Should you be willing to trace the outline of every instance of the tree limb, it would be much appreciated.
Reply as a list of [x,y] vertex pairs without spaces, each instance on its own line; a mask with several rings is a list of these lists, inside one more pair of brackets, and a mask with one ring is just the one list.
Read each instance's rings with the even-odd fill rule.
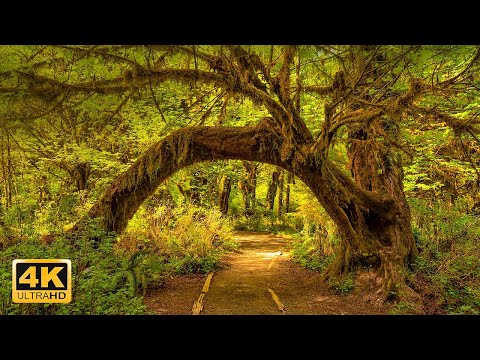
[[374,212],[390,220],[401,210],[397,207],[395,200],[389,195],[382,195],[372,191],[365,190],[360,187],[352,180],[329,161],[328,161],[326,165],[329,170],[340,183],[348,192],[352,196],[354,196],[359,203]]
[[320,95],[328,95],[332,93],[333,93],[334,89],[332,85],[325,86],[315,85],[308,85],[302,87],[302,90],[307,93],[314,93]]
[[365,123],[370,121],[380,116],[384,113],[384,109],[370,111],[366,111],[362,109],[351,112],[350,114],[349,114],[340,118],[334,122],[329,131],[334,134],[340,127],[348,124],[361,123]]
[[465,68],[461,70],[458,74],[449,79],[442,81],[439,85],[443,86],[447,86],[450,85],[467,72],[480,58],[480,46],[477,46],[476,51],[474,55],[465,67]]

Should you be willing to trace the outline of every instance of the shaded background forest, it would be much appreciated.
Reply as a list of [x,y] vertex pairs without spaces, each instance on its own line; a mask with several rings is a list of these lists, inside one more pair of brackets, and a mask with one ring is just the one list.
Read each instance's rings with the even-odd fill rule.
[[[172,131],[190,125],[236,126],[255,125],[252,121],[269,114],[249,99],[197,83],[181,86],[171,81],[119,94],[78,94],[42,92],[41,78],[29,83],[38,94],[34,100],[23,94],[15,93],[16,81],[38,73],[63,81],[68,77],[107,79],[125,73],[132,78],[136,76],[134,62],[157,65],[162,63],[163,49],[146,46],[131,47],[93,46],[1,46],[0,51],[0,246],[0,313],[138,314],[145,311],[141,296],[150,288],[160,287],[169,275],[196,272],[208,272],[217,267],[222,256],[235,248],[234,230],[261,230],[291,235],[293,258],[307,268],[321,271],[332,261],[338,240],[337,229],[306,186],[290,173],[270,165],[241,161],[221,161],[198,164],[182,170],[172,176],[142,205],[122,235],[103,233],[92,222],[91,231],[106,240],[98,247],[92,247],[88,236],[75,248],[66,239],[53,241],[52,234],[63,234],[83,216],[118,175],[125,170],[154,142],[160,140]],[[412,213],[414,237],[420,252],[412,271],[431,313],[480,314],[480,225],[478,219],[480,215],[480,147],[477,129],[480,99],[457,91],[440,104],[430,104],[465,121],[463,128],[439,117],[426,124],[413,118],[402,130],[402,151],[405,190]],[[13,258],[70,258],[74,264],[74,302],[68,306],[27,304],[15,306],[10,299],[10,269]],[[430,46],[418,47],[384,46],[402,61],[385,63],[393,68],[387,80],[394,90],[399,78],[411,72],[433,82],[432,68],[452,73],[467,63],[478,50],[473,46]],[[302,47],[303,64],[297,70],[306,83],[313,83],[319,73],[333,73],[335,66],[333,60],[343,47]],[[322,125],[315,120],[324,110],[320,99],[313,93],[301,95],[303,117],[314,133]],[[245,48],[272,62],[282,54],[282,46],[249,46]],[[180,67],[197,67],[196,46],[188,48],[191,56],[174,58]],[[330,157],[341,166],[348,163],[344,144],[339,140]],[[355,285],[352,277],[330,284],[340,293],[349,292]],[[395,312],[409,312],[408,304],[398,303]]]

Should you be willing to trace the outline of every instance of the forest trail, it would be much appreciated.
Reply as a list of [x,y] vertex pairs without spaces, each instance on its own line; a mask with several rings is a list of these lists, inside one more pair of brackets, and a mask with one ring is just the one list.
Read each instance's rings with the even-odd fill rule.
[[[271,315],[294,314],[334,314],[338,315],[353,314],[388,314],[389,307],[381,306],[369,301],[358,289],[346,296],[336,295],[324,285],[319,285],[308,281],[318,272],[310,271],[291,261],[289,257],[289,241],[283,237],[267,233],[241,231],[236,233],[236,238],[240,245],[237,251],[225,257],[222,262],[222,269],[214,272],[208,292],[204,294],[202,315]],[[192,314],[192,306],[199,297],[207,275],[185,275],[171,278],[163,288],[150,291],[145,295],[145,302],[149,310],[156,314],[168,315],[172,314]],[[279,310],[278,300],[285,307],[284,311]],[[277,303],[273,298],[276,294]]]

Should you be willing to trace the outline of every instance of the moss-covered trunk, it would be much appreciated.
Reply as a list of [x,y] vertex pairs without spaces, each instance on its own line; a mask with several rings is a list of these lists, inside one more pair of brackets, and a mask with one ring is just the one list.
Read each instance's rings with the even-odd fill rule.
[[[336,166],[329,166],[328,161],[324,162],[322,171],[327,187],[316,191],[316,196],[325,197],[329,205],[324,207],[337,225],[342,238],[335,260],[325,273],[325,278],[341,276],[352,271],[366,269],[375,276],[370,277],[377,285],[380,298],[393,300],[402,297],[417,297],[410,287],[406,286],[408,279],[407,266],[417,252],[412,232],[410,210],[405,197],[402,180],[401,141],[399,125],[402,114],[401,108],[409,101],[413,100],[418,92],[417,87],[412,86],[409,92],[395,102],[381,115],[374,115],[366,121],[355,122],[346,127],[347,143],[350,175],[345,174]],[[364,46],[353,51],[349,60],[355,79],[370,78],[370,87],[383,91],[386,80],[378,70],[386,59],[383,53],[376,53],[377,47]],[[352,80],[345,78],[343,72],[338,72],[333,85],[334,89],[331,103],[326,104],[326,117],[323,143],[326,154],[334,135],[327,130],[342,99],[348,98],[351,90],[347,84]],[[366,102],[360,103],[354,99],[348,102],[353,111],[368,112],[368,104],[376,102],[368,93],[364,93]],[[368,194],[364,202],[360,201],[364,194]],[[392,94],[383,94],[387,97]]]
[[249,216],[255,214],[256,202],[256,186],[257,170],[257,166],[255,163],[248,161],[244,161],[242,162],[245,173],[244,178],[239,181],[239,188],[242,194],[243,199],[244,203],[244,211],[245,215]]
[[199,173],[196,173],[190,178],[188,196],[189,196],[188,201],[192,204],[197,205],[201,205],[205,200],[201,198],[202,190],[208,183],[207,177],[203,174]]
[[289,173],[288,173],[287,177],[285,195],[285,213],[288,213],[290,210],[290,184],[294,184],[294,178],[293,174]]
[[11,149],[10,136],[7,132],[6,136],[2,134],[2,139],[0,147],[1,157],[1,166],[3,182],[3,191],[5,199],[5,206],[7,209],[12,206],[13,184],[13,175],[12,166]]
[[262,126],[252,127],[212,127],[202,126],[184,128],[174,132],[161,141],[154,144],[126,171],[117,178],[92,208],[86,217],[82,219],[71,229],[71,233],[84,229],[86,222],[89,218],[99,218],[101,227],[108,231],[122,232],[135,212],[147,197],[151,195],[161,183],[177,171],[188,166],[199,162],[217,160],[234,159],[263,162],[286,167],[292,171],[291,164],[282,161],[278,150],[281,146],[282,140],[281,136]]
[[393,300],[398,299],[403,287],[408,281],[407,267],[416,253],[416,248],[411,229],[410,211],[407,204],[402,204],[402,211],[392,219],[386,219],[360,206],[351,205],[349,219],[357,235],[353,237],[345,232],[340,230],[343,240],[338,248],[335,260],[325,273],[326,277],[339,277],[356,270],[366,270],[375,272],[375,281],[384,298]]
[[271,175],[271,176],[270,180],[268,184],[268,188],[266,197],[265,210],[267,214],[270,210],[271,211],[273,212],[275,201],[275,199],[279,182],[279,172],[278,170],[274,170]]
[[219,198],[218,198],[220,213],[221,211],[222,215],[227,215],[228,210],[229,206],[229,198],[231,190],[231,180],[227,175],[223,175],[220,181],[219,190]]
[[284,171],[281,169],[279,169],[278,189],[278,209],[277,213],[279,218],[281,218],[283,214],[284,208],[283,210],[284,204],[283,198],[284,190]]
[[88,185],[88,180],[90,175],[90,171],[91,167],[88,163],[78,163],[74,168],[73,173],[78,191],[86,190]]
[[394,216],[385,216],[368,208],[352,202],[344,206],[349,222],[357,235],[342,242],[336,260],[328,270],[327,276],[338,276],[358,268],[376,272],[376,282],[380,285],[380,289],[384,298],[395,300],[399,298],[402,291],[411,292],[405,285],[408,281],[407,267],[417,251],[411,228],[411,213],[403,189],[401,156],[389,147],[383,145],[378,139],[371,141],[379,128],[388,132],[391,137],[398,137],[398,130],[393,122],[383,119],[379,119],[367,127],[351,131],[349,138],[351,142],[348,151],[351,174],[356,184],[363,189],[374,193],[387,194],[394,200],[394,204],[397,209]]

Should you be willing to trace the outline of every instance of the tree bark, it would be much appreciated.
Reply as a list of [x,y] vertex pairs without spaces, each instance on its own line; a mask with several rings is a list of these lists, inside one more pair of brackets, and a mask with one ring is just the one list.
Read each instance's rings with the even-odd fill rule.
[[4,136],[5,142],[2,138],[1,145],[1,161],[2,171],[3,183],[5,202],[5,207],[6,209],[10,208],[12,204],[13,180],[13,176],[11,156],[10,137],[8,133]]
[[[345,232],[335,261],[326,272],[326,277],[337,277],[358,268],[372,270],[376,275],[373,280],[379,285],[379,293],[383,299],[397,300],[401,298],[419,298],[410,288],[404,286],[408,279],[406,265],[410,263],[417,251],[411,228],[411,215],[403,189],[401,156],[393,145],[401,142],[398,124],[402,114],[397,105],[414,99],[416,88],[412,87],[409,92],[384,114],[373,116],[369,120],[348,126],[347,153],[350,163],[350,172],[355,184],[363,190],[389,197],[396,210],[389,217],[371,207],[360,204],[354,199],[340,205],[348,219],[348,224],[354,235],[346,239]],[[384,77],[378,65],[385,61],[385,54],[377,53],[378,47],[364,46],[352,52],[352,66],[354,77],[360,80],[365,74],[370,78],[371,86],[380,92],[388,82]],[[339,71],[333,84],[334,92],[331,99],[337,104],[346,95],[346,84],[344,74]],[[328,104],[327,121],[332,116],[335,105]],[[365,102],[374,101],[368,93],[365,96]],[[359,109],[366,106],[357,103],[350,106]],[[333,220],[339,225],[338,219],[332,216]],[[344,229],[339,227],[340,233]]]
[[152,145],[129,169],[119,176],[89,212],[87,218],[81,220],[72,229],[71,233],[81,229],[88,218],[99,218],[101,227],[107,230],[121,233],[130,219],[144,200],[155,190],[160,183],[180,169],[199,162],[226,159],[234,159],[256,161],[277,165],[282,164],[292,170],[291,164],[283,163],[278,152],[265,150],[282,144],[282,137],[264,127],[258,126],[256,127],[189,127],[175,131],[163,140]]
[[255,213],[256,203],[256,185],[257,169],[257,165],[251,162],[247,161],[243,161],[242,163],[245,170],[245,174],[244,178],[240,181],[239,186],[243,197],[244,203],[244,212],[247,217]]
[[48,189],[47,177],[45,175],[41,175],[37,180],[39,185],[38,196],[38,202],[39,206],[41,206],[49,199],[50,193]]
[[66,171],[75,182],[76,187],[78,191],[86,190],[88,186],[88,181],[90,174],[91,167],[90,164],[83,162],[76,163],[72,165],[65,162],[60,163],[60,167]]
[[290,209],[290,184],[293,184],[294,182],[294,178],[293,174],[289,173],[288,172],[287,179],[286,191],[285,208],[285,213],[289,213]]
[[283,203],[284,177],[284,173],[282,169],[279,169],[278,189],[278,209],[277,213],[279,218],[281,218],[283,214]]
[[2,227],[2,229],[5,225],[4,214],[5,214],[4,210],[3,199],[2,200],[3,196],[2,190],[0,187],[0,227]]
[[190,195],[189,202],[192,204],[196,205],[200,205],[202,202],[201,194],[202,192],[202,188],[208,183],[208,179],[202,174],[194,174],[190,179]]
[[228,210],[229,206],[229,198],[231,190],[231,180],[227,175],[223,175],[220,182],[219,191],[219,207],[221,212],[223,216],[227,215]]
[[273,215],[273,213],[277,191],[279,180],[279,171],[275,169],[272,173],[269,183],[266,197],[265,212],[267,214],[271,211]]
[[77,164],[74,168],[74,175],[76,183],[77,189],[79,191],[86,190],[88,185],[88,180],[90,173],[90,164],[82,162],[82,163]]
[[381,290],[385,299],[398,300],[402,290],[398,288],[398,284],[403,284],[405,279],[405,267],[417,252],[411,228],[411,217],[410,210],[403,191],[401,156],[377,141],[371,141],[375,128],[387,129],[390,137],[398,137],[398,129],[394,122],[379,118],[366,127],[352,131],[349,137],[351,141],[348,153],[350,161],[350,169],[355,182],[363,188],[376,193],[388,193],[395,201],[400,210],[394,218],[390,219],[375,214],[372,210],[353,203],[347,207],[349,220],[358,236],[342,244],[340,255],[326,274],[336,276],[341,275],[358,267],[362,267],[375,270],[379,276],[378,282],[383,284]]

